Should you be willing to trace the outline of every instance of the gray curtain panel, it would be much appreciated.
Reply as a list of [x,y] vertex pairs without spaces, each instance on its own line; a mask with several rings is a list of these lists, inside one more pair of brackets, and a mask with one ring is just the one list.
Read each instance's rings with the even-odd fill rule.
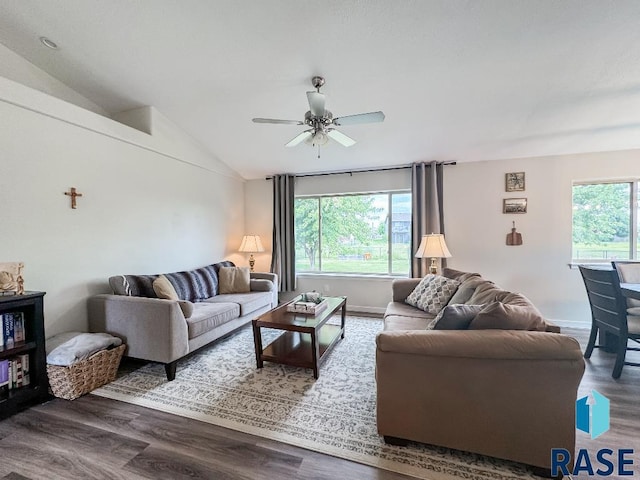
[[273,180],[273,227],[271,272],[278,275],[279,291],[283,292],[294,291],[296,287],[295,264],[294,206],[294,191],[295,175],[274,175]]
[[[431,259],[422,259],[413,257],[419,246],[423,235],[433,233],[444,233],[443,202],[443,164],[435,162],[427,163],[413,163],[412,168],[412,223],[411,252],[412,258],[410,275],[414,278],[420,278],[428,273],[428,265]],[[446,266],[446,259],[442,259],[442,267]]]

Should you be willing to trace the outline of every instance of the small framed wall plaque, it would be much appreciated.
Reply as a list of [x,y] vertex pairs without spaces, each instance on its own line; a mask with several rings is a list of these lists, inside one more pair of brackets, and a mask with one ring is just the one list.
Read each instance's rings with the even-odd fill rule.
[[522,214],[527,213],[527,198],[508,198],[503,200],[503,213],[508,214]]
[[506,192],[523,191],[525,190],[525,172],[514,172],[510,173],[505,173],[505,188]]

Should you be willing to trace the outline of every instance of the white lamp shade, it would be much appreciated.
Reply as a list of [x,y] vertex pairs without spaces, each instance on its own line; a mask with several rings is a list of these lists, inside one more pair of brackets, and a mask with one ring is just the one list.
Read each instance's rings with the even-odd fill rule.
[[448,258],[452,256],[446,245],[443,234],[430,234],[428,235],[423,235],[420,245],[415,254],[415,258]]
[[259,252],[264,252],[265,250],[261,242],[260,236],[256,235],[244,235],[241,245],[239,249],[240,252],[254,253]]

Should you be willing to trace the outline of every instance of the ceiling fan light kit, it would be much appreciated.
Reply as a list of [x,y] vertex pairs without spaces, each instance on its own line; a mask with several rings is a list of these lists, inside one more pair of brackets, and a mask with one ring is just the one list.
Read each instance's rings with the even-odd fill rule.
[[312,84],[316,91],[307,92],[307,98],[309,105],[309,111],[305,112],[304,121],[272,119],[266,118],[254,118],[253,123],[263,123],[297,125],[306,125],[312,128],[302,132],[284,145],[288,147],[293,147],[303,142],[314,147],[325,146],[331,139],[346,147],[354,145],[356,141],[332,127],[337,126],[380,122],[384,121],[385,116],[382,111],[358,114],[334,118],[332,113],[325,108],[325,95],[319,91],[325,83],[325,78],[316,75],[312,79]]

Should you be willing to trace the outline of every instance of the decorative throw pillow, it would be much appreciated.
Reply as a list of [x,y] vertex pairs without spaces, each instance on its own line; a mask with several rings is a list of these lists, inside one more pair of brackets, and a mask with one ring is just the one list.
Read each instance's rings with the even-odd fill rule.
[[158,298],[172,300],[180,300],[176,291],[174,287],[164,275],[160,275],[152,282],[153,289],[156,294]]
[[178,301],[179,307],[180,307],[185,318],[190,318],[193,312],[194,306],[190,301],[184,300],[180,300],[175,289],[168,279],[164,275],[160,275],[153,283],[153,288],[158,298]]
[[525,306],[506,304],[499,302],[494,302],[485,306],[470,323],[468,329],[471,330],[488,329],[519,330],[545,331],[547,326],[543,318],[536,309],[530,306]]
[[187,300],[179,300],[178,303],[180,307],[185,318],[189,318],[192,316],[194,309],[194,304],[191,302]]
[[461,283],[461,284],[449,301],[449,304],[454,305],[462,304],[466,304],[474,294],[477,284],[466,281]]
[[476,316],[486,305],[474,305],[455,304],[445,306],[432,321],[426,329],[445,330],[466,330],[469,326],[469,325]]
[[250,291],[250,271],[249,267],[221,267],[219,271],[219,284],[220,294],[237,293],[246,293]]
[[418,304],[422,293],[426,287],[433,279],[436,275],[431,274],[427,274],[421,279],[419,283],[410,293],[405,299],[405,303],[406,303],[419,309]]
[[408,304],[432,314],[436,314],[446,306],[460,284],[460,282],[437,275],[429,274],[423,278],[413,291],[409,295],[405,301]]

